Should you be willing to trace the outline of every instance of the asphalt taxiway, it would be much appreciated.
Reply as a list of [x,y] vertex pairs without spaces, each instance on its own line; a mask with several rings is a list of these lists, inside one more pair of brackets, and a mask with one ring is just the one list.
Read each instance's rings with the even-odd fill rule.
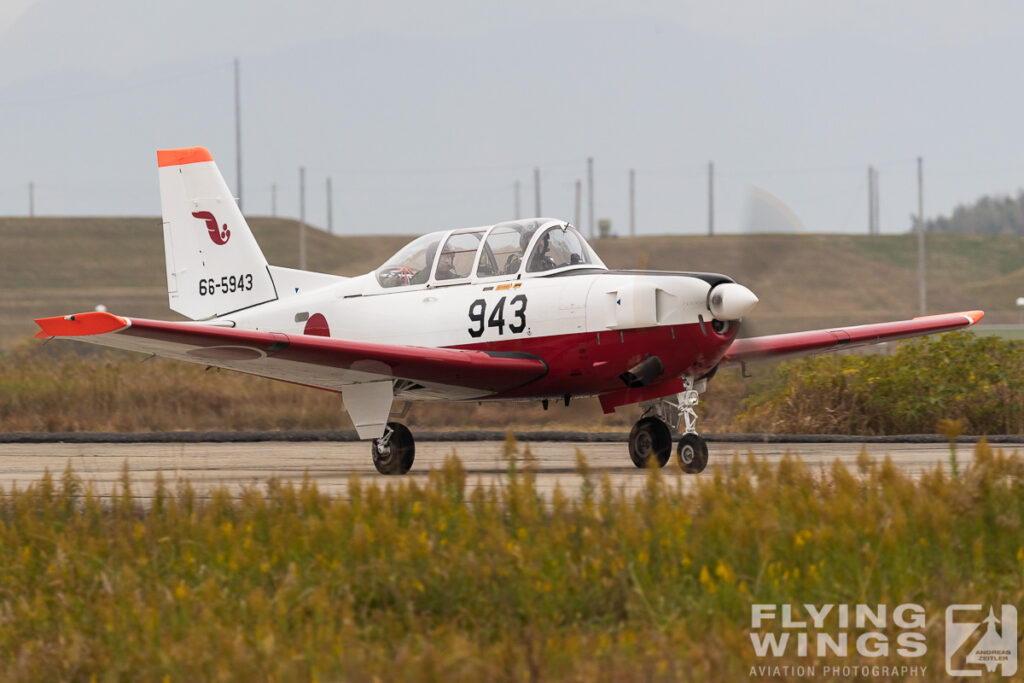
[[[346,495],[353,474],[364,483],[387,485],[410,478],[424,484],[431,470],[441,467],[447,457],[457,454],[466,470],[469,484],[504,487],[508,481],[509,462],[501,441],[417,442],[414,469],[404,477],[379,476],[371,461],[368,442],[318,442],[186,443],[0,443],[0,486],[6,492],[16,483],[19,489],[39,480],[47,470],[57,478],[68,464],[84,481],[91,482],[95,495],[108,495],[118,483],[127,462],[135,494],[144,499],[150,495],[157,471],[170,483],[186,478],[201,496],[222,485],[234,493],[248,486],[264,487],[270,478],[298,483],[307,475],[323,493]],[[939,467],[950,467],[950,451],[947,443],[853,443],[774,443],[752,442],[709,443],[709,466],[702,475],[683,475],[673,458],[662,472],[685,487],[712,475],[713,464],[728,464],[735,456],[744,461],[749,454],[775,464],[788,452],[814,468],[825,472],[837,459],[853,470],[863,448],[872,459],[890,458],[895,466],[912,477]],[[607,474],[614,489],[630,492],[644,487],[645,473],[632,466],[625,443],[575,443],[547,441],[517,444],[521,453],[528,445],[536,469],[538,490],[549,495],[557,485],[570,497],[579,492],[582,479],[576,464],[577,449],[584,455],[591,471],[600,478]],[[957,446],[958,463],[966,467],[973,459],[973,444],[962,443]],[[1019,443],[994,446],[1010,452],[1022,449]]]

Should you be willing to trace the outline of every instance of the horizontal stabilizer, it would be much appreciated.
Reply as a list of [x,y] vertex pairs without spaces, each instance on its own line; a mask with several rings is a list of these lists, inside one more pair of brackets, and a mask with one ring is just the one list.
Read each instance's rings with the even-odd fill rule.
[[34,320],[42,328],[35,336],[40,339],[47,339],[53,337],[98,335],[116,331],[125,327],[129,324],[127,319],[105,312],[88,312],[82,313]]

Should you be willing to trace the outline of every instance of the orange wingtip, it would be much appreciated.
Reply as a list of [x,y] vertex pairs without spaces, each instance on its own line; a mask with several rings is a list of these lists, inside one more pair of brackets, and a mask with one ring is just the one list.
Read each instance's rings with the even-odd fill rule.
[[947,317],[953,315],[961,315],[966,317],[971,320],[971,325],[975,324],[983,318],[985,314],[984,311],[978,310],[973,311],[965,311],[953,313],[936,314],[916,317],[912,320],[922,320]]
[[78,314],[45,318],[34,320],[42,328],[35,336],[41,339],[63,336],[84,336],[102,334],[122,329],[130,324],[127,319],[105,312],[87,312]]
[[159,167],[175,166],[208,161],[213,161],[213,157],[207,149],[203,147],[186,148],[157,151]]

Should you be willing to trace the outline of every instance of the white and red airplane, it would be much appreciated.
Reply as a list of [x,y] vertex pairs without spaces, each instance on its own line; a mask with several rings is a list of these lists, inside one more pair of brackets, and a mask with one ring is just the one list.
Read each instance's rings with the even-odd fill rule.
[[687,472],[701,472],[707,464],[708,446],[695,430],[697,397],[721,366],[802,355],[963,328],[978,322],[984,312],[971,311],[859,326],[736,339],[740,322],[759,301],[749,289],[718,273],[610,271],[574,227],[562,221],[539,218],[430,233],[416,238],[375,271],[353,278],[269,266],[209,152],[199,147],[157,152],[170,308],[197,322],[164,322],[93,312],[39,319],[39,338],[64,337],[262,376],[340,393],[360,438],[371,439],[373,463],[382,474],[405,474],[412,466],[416,449],[409,428],[388,418],[396,401],[544,401],[597,396],[605,413],[636,403],[642,412],[629,437],[629,455],[638,468],[653,459],[663,467],[671,457],[673,429],[682,433],[677,445],[678,464]]

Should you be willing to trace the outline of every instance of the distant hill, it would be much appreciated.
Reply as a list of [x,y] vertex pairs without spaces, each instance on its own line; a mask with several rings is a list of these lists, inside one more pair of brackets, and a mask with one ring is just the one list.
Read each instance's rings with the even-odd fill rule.
[[940,217],[925,223],[927,231],[939,233],[1004,234],[1024,235],[1024,191],[1020,191],[1016,198],[1008,196],[996,197],[984,196],[972,205],[958,205],[950,217]]
[[[751,287],[762,301],[744,325],[744,332],[761,334],[910,317],[917,314],[916,238],[912,235],[884,236],[794,234],[786,235],[664,236],[596,240],[594,247],[610,267],[722,272]],[[88,310],[101,303],[113,312],[142,317],[176,319],[167,304],[161,225],[160,218],[0,218],[0,349],[29,337],[36,330],[32,318]],[[1017,322],[1016,298],[1024,295],[1024,238],[1003,234],[979,235],[935,234],[927,236],[929,312],[982,308],[988,312],[986,322]],[[414,236],[333,236],[311,227],[308,236],[309,269],[345,275],[359,274],[374,269]],[[256,217],[249,220],[271,264],[296,267],[298,224],[294,220]]]

